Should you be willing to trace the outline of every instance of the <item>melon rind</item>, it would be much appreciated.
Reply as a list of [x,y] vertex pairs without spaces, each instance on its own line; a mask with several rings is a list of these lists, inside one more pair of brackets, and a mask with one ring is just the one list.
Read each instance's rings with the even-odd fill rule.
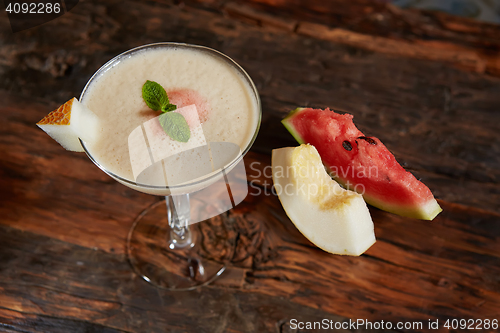
[[[301,190],[301,183],[295,178],[293,172],[280,172],[280,170],[288,170],[293,163],[292,156],[297,147],[289,147],[272,150],[273,182],[280,201],[287,215],[301,233],[314,244],[326,252],[343,255],[359,256],[375,243],[374,225],[365,202],[360,194],[340,188],[327,174],[322,167],[320,172],[324,172],[324,177],[328,178],[329,184],[343,199],[328,208],[321,207],[318,202],[309,200]],[[317,153],[318,164],[322,165],[319,155],[313,146],[308,146]]]
[[[81,139],[87,143],[93,143],[97,141],[101,131],[100,120],[92,111],[82,104],[74,97],[59,108],[52,112],[38,123],[37,126],[47,133],[50,137],[56,141],[64,148],[69,151],[82,152],[84,151],[79,139]],[[55,123],[52,119],[47,122],[46,119],[51,115],[65,107],[69,107],[70,111],[65,114],[69,114],[69,124],[67,121],[62,124],[56,120]]]
[[[412,205],[404,205],[383,201],[366,191],[362,195],[367,203],[382,210],[396,214],[401,216],[425,220],[433,220],[442,210],[436,199],[433,197],[424,203]],[[295,128],[292,122],[293,118],[300,114],[303,110],[307,110],[310,108],[296,108],[289,113],[282,121],[283,124],[296,140],[301,144],[308,143],[313,144],[306,141]],[[333,177],[336,181],[346,188],[354,190],[355,183],[350,187],[346,185],[346,180],[339,177]],[[328,170],[328,164],[323,161]]]

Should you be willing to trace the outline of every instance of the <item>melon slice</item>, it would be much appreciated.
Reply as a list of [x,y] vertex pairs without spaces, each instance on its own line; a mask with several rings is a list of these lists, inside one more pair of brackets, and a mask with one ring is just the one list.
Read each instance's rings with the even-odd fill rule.
[[418,180],[398,163],[393,155],[377,137],[367,137],[357,129],[352,120],[353,116],[349,114],[338,114],[328,109],[324,110],[305,108],[298,108],[290,113],[282,122],[299,143],[308,143],[315,146],[330,174],[344,186],[360,193],[368,203],[383,210],[404,216],[428,220],[434,219],[442,210],[428,187]]
[[67,150],[79,152],[83,152],[84,150],[80,143],[79,138],[88,143],[92,143],[97,140],[100,132],[100,127],[99,118],[90,110],[82,104],[78,102],[77,98],[73,98],[57,109],[51,112],[36,124],[62,146]]
[[317,150],[312,145],[300,145],[302,146],[276,149],[272,153],[272,166],[274,187],[287,215],[302,234],[314,244],[325,251],[336,254],[357,256],[366,251],[375,241],[374,226],[366,204],[361,195],[355,192],[344,189],[327,174]]

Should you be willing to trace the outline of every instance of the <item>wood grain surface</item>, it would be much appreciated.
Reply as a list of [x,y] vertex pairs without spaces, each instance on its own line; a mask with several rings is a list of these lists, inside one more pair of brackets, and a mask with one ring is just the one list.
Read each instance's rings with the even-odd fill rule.
[[[299,0],[201,1],[93,1],[81,1],[69,12],[52,22],[13,34],[4,11],[0,17],[0,332],[322,332],[326,329],[295,329],[289,320],[341,322],[362,319],[374,322],[422,322],[423,329],[356,330],[351,327],[341,331],[427,331],[428,320],[439,320],[439,331],[450,332],[443,325],[447,319],[500,319],[500,27],[440,13],[399,9],[383,2]],[[245,201],[219,218],[229,220],[238,234],[237,248],[227,271],[214,284],[189,292],[171,292],[155,288],[134,274],[125,257],[125,239],[135,217],[162,198],[139,193],[115,182],[92,164],[84,154],[67,152],[33,124],[72,96],[78,96],[89,78],[104,62],[132,47],[158,41],[172,41],[206,45],[231,56],[251,75],[260,93],[263,107],[263,121],[257,141],[245,159],[250,191]],[[444,210],[433,222],[404,218],[370,207],[377,241],[362,257],[332,256],[315,247],[296,230],[273,193],[270,172],[270,153],[273,148],[297,145],[279,121],[295,106],[327,107],[352,113],[356,124],[365,134],[380,137],[402,165],[430,187]]]

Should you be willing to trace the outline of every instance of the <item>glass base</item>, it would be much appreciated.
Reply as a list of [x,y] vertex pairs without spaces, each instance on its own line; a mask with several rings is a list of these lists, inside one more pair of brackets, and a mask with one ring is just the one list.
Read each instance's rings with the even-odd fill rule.
[[[189,226],[189,233],[190,241],[179,246],[171,235],[172,231],[168,222],[166,202],[162,200],[149,207],[138,216],[129,232],[127,242],[127,250],[128,260],[137,274],[147,281],[158,287],[171,290],[189,290],[210,283],[224,272],[226,264],[232,255],[234,245],[224,222],[224,216],[218,216]],[[195,209],[205,209],[204,204],[192,199],[191,206]]]

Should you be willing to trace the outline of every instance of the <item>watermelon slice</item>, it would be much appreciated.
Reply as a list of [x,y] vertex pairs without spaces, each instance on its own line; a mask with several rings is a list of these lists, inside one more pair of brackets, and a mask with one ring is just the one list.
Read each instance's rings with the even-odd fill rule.
[[349,114],[342,115],[328,109],[324,110],[308,108],[296,108],[282,122],[288,130],[300,144],[308,143],[316,147],[327,169],[332,177],[347,188],[362,194],[367,203],[383,210],[407,217],[429,220],[434,219],[442,210],[428,187],[418,180],[398,163],[393,155],[378,138],[365,136],[362,132],[357,129],[352,120],[353,116]]

